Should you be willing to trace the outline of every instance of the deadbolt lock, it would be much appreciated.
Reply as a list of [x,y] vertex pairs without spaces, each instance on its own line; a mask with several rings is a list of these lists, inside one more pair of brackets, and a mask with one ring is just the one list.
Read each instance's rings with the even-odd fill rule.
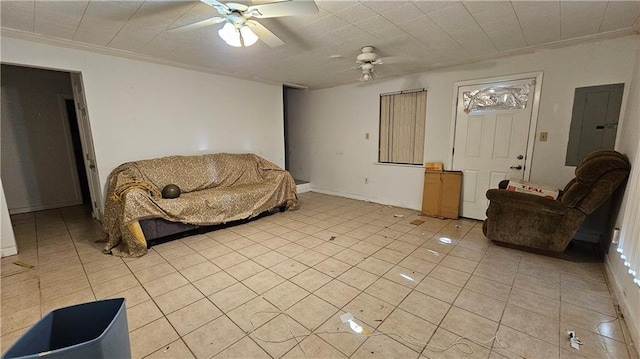
[[518,155],[517,158],[519,160],[521,160],[525,157],[522,155]]

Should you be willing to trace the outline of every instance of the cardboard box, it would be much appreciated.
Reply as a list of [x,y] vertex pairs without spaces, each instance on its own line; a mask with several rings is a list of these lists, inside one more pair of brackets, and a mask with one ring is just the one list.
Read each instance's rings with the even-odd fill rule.
[[422,210],[422,214],[433,217],[455,219],[459,219],[459,206],[461,190],[462,176],[462,172],[456,171],[434,171],[426,170],[423,193]]
[[537,184],[534,183],[515,180],[510,180],[507,187],[507,190],[510,191],[522,192],[540,196],[553,200],[557,199],[559,194],[559,190],[551,187]]
[[425,167],[427,171],[435,171],[442,172],[443,170],[443,163],[439,162],[430,162],[425,164]]

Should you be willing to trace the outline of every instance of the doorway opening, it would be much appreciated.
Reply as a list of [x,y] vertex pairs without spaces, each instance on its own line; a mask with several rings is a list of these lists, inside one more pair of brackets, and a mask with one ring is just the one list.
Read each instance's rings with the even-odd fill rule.
[[84,204],[93,216],[97,218],[97,205],[100,194],[92,187],[92,183],[99,183],[93,160],[93,149],[80,74],[67,71],[36,68],[18,65],[2,64],[2,115],[1,174],[8,210],[11,215],[80,205]]
[[308,180],[301,178],[302,174],[295,170],[293,163],[297,163],[295,157],[296,139],[291,137],[296,135],[296,122],[295,115],[296,101],[294,97],[303,89],[283,85],[283,111],[284,133],[285,163],[285,169],[291,173],[295,180],[298,193],[310,192],[312,186]]

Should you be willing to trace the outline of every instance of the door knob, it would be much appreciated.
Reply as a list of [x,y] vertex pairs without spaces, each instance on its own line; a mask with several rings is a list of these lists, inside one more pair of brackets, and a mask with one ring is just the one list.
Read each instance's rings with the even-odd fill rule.
[[521,170],[522,168],[522,166],[521,165],[517,165],[515,166],[511,166],[510,169]]

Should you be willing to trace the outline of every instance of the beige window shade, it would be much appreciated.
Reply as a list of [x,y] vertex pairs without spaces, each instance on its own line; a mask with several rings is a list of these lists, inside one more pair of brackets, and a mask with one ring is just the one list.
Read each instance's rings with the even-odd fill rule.
[[427,90],[403,93],[380,95],[380,131],[379,154],[379,162],[410,164],[422,164],[423,160],[426,113],[426,106]]

